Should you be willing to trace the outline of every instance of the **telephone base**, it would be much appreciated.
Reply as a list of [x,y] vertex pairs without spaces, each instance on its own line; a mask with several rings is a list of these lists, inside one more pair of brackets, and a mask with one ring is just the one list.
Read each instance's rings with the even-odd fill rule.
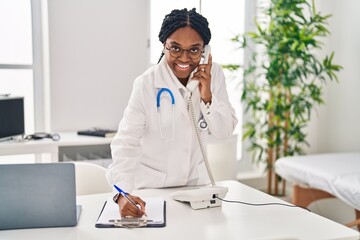
[[189,202],[192,209],[202,209],[214,207],[219,207],[222,205],[222,201],[215,197],[223,198],[225,197],[228,191],[228,187],[211,186],[210,187],[206,187],[177,191],[170,194],[171,197],[175,200],[182,202]]

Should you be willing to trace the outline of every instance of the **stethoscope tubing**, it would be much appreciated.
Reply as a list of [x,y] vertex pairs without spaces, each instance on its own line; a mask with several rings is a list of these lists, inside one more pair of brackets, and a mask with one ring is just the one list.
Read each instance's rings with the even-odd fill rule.
[[[166,142],[171,141],[174,139],[175,123],[174,124],[175,119],[174,108],[175,102],[175,98],[172,92],[169,88],[161,88],[157,94],[156,98],[156,102],[159,115],[159,122],[161,138]],[[165,138],[163,134],[161,120],[161,113],[160,109],[161,95],[165,92],[167,92],[169,95],[171,99],[172,109],[172,137],[168,139]],[[205,120],[202,115],[202,117],[199,121],[198,126],[201,130],[207,130],[208,128],[208,126]]]
[[166,88],[161,88],[157,95],[157,108],[161,107],[160,106],[160,98],[162,93],[164,92],[168,92],[171,98],[172,104],[173,106],[175,103],[175,99],[173,94],[170,89]]
[[[175,99],[173,94],[170,89],[166,88],[161,88],[158,93],[156,98],[157,104],[158,115],[160,132],[161,137],[165,142],[169,142],[174,140],[175,129],[175,125],[174,121],[175,121],[174,107],[175,103]],[[160,105],[161,95],[163,92],[167,92],[170,96],[171,97],[172,109],[172,135],[170,138],[166,138],[163,133],[162,125],[161,120],[161,116]]]

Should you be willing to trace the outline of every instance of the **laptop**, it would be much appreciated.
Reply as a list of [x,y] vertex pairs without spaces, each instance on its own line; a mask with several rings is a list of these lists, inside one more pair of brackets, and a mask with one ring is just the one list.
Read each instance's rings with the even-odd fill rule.
[[80,214],[81,206],[76,206],[75,167],[73,163],[35,163],[33,164],[0,164],[0,230],[11,229],[37,228],[56,227],[67,227],[77,225]]

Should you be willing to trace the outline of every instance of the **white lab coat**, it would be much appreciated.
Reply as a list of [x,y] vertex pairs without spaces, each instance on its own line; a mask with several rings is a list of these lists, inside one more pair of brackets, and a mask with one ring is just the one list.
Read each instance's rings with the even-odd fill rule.
[[[188,108],[187,100],[190,93],[179,81],[168,66],[164,57],[159,64],[152,67],[134,81],[132,93],[119,126],[118,131],[111,144],[113,162],[107,170],[106,176],[110,184],[116,184],[129,193],[136,189],[147,188],[157,188],[188,185],[200,185],[210,183],[192,121]],[[225,84],[225,78],[220,65],[213,63],[211,73],[211,80],[212,102],[210,106],[206,106],[201,100],[198,88],[194,91],[192,99],[197,120],[196,124],[203,114],[209,129],[205,131],[200,130],[201,140],[206,148],[206,136],[210,134],[218,138],[225,138],[231,135],[237,123],[234,111],[229,102]],[[175,99],[175,104],[171,105],[171,99],[169,93],[163,92],[160,99],[160,109],[157,108],[157,94],[161,88],[167,88],[171,90]]]

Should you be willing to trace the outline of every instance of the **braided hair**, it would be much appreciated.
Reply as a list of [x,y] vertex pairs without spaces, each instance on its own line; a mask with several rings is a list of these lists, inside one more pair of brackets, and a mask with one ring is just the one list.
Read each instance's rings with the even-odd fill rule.
[[[178,29],[183,27],[190,26],[199,33],[203,40],[205,45],[207,45],[211,38],[211,32],[208,26],[208,22],[206,18],[201,15],[202,14],[197,13],[195,8],[188,10],[185,8],[180,10],[176,9],[171,11],[171,13],[166,15],[163,21],[161,29],[158,35],[160,42],[164,44],[167,38]],[[163,51],[158,62],[162,59],[164,53]]]

